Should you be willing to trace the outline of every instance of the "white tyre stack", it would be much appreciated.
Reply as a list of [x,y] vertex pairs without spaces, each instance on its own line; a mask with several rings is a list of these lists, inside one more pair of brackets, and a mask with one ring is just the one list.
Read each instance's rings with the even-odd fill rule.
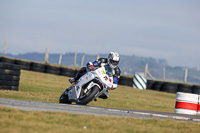
[[199,97],[198,106],[198,110],[197,114],[199,114],[200,116],[200,94]]
[[144,73],[137,73],[134,75],[133,82],[133,87],[135,88],[142,89],[142,90],[147,88],[146,83],[147,85],[147,81],[144,77]]
[[177,92],[176,100],[175,113],[183,114],[196,115],[197,113],[199,101],[199,95],[197,94],[185,93],[181,92]]

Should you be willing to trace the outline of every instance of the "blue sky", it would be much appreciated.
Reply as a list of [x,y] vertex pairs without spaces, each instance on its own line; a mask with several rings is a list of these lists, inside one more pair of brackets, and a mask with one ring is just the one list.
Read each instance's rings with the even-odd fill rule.
[[134,55],[148,57],[153,57],[159,59],[166,59],[171,66],[179,66],[200,67],[200,0],[168,0],[166,1],[156,0],[89,0],[0,0],[0,53],[2,51],[5,40],[7,43],[7,53],[17,54],[31,52],[45,52],[46,47],[50,53],[59,53],[63,54],[67,52],[79,52],[91,54],[108,53],[111,51],[116,51],[124,55]]

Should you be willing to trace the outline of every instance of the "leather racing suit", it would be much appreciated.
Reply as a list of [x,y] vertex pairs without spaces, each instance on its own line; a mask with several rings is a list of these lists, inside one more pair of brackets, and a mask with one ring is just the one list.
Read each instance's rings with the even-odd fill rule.
[[[88,62],[86,66],[87,67],[82,67],[77,74],[75,78],[74,76],[74,80],[76,81],[83,75],[87,73],[88,69],[92,70],[91,69],[91,68],[98,67],[104,65],[108,65],[107,60],[107,58],[101,58],[96,61],[92,62]],[[110,89],[112,90],[116,89],[120,78],[121,71],[119,67],[117,66],[118,67],[114,68],[113,75],[113,88]],[[109,96],[108,92],[103,95],[99,97],[101,98],[106,99],[109,97]]]

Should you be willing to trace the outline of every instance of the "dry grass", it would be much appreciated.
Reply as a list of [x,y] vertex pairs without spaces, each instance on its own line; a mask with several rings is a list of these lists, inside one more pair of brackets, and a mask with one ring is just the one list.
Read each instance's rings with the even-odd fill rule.
[[[136,109],[141,110],[158,111],[165,112],[174,112],[174,108],[176,99],[176,95],[174,94],[167,93],[154,91],[150,90],[141,90],[130,87],[124,86],[119,86],[116,90],[110,91],[110,96],[108,100],[97,99],[97,102],[92,102],[88,105],[96,106],[116,108]],[[68,77],[52,75],[53,74],[48,74],[28,71],[22,70],[21,78],[20,83],[20,91],[17,92],[13,91],[0,91],[0,97],[9,98],[38,101],[59,103],[58,102],[58,100],[63,91],[71,84],[68,81]]]
[[114,91],[111,91],[110,94],[110,98],[107,100],[98,100],[100,101],[90,103],[90,105],[97,106],[107,107],[120,108],[132,109],[143,110],[155,111],[166,112],[174,112],[174,110],[176,98],[175,94],[171,94],[158,92],[147,90],[143,91],[143,90],[134,89],[130,87],[128,87],[120,86],[119,88]]
[[89,115],[82,115],[65,113],[53,112],[24,111],[13,109],[2,107],[0,107],[0,133],[40,133],[56,133],[58,132],[77,133],[83,132],[100,133],[104,132],[109,133],[125,133],[123,132],[130,133],[136,132],[161,133],[159,132],[166,133],[198,133],[199,129],[200,123],[184,122],[180,122],[172,120],[147,119],[132,118],[110,117],[104,116],[104,117]]
[[[161,132],[168,133],[170,132],[175,133],[179,132],[184,133],[192,133],[199,132],[200,123],[184,122],[180,122],[172,120],[146,119],[130,118],[112,117],[104,116],[82,115],[65,113],[53,112],[24,111],[2,107],[0,107],[0,133],[35,133],[35,132],[39,133],[46,132],[44,133],[67,132],[90,132],[94,133],[111,132],[125,132],[129,133],[136,132],[150,132],[154,133]],[[119,86],[116,90],[110,91],[110,95],[109,99],[105,100],[100,99],[96,102],[92,102],[88,105],[107,107],[132,109],[145,110],[167,112],[174,112],[174,108],[176,95],[172,94],[148,90],[140,90],[129,87],[123,86]],[[57,103],[60,96],[63,91],[70,85],[68,81],[68,77],[54,75],[34,72],[27,71],[23,70],[21,75],[20,86],[20,91],[6,91],[0,90],[0,97],[9,98],[38,101],[49,102],[53,102]]]
[[58,102],[59,95],[61,94],[61,90],[62,92],[65,88],[65,83],[67,82],[67,78],[63,77],[64,76],[59,76],[48,74],[33,72],[26,71],[22,70],[19,88],[21,90],[17,92],[13,91],[1,91],[0,93],[0,97],[11,98],[27,100],[41,101],[48,102]]

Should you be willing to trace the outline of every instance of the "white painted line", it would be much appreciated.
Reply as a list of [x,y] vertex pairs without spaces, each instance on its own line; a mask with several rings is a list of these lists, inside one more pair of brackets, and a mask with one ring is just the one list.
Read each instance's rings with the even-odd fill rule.
[[168,115],[164,115],[156,114],[151,114],[154,116],[167,118],[170,117]]

